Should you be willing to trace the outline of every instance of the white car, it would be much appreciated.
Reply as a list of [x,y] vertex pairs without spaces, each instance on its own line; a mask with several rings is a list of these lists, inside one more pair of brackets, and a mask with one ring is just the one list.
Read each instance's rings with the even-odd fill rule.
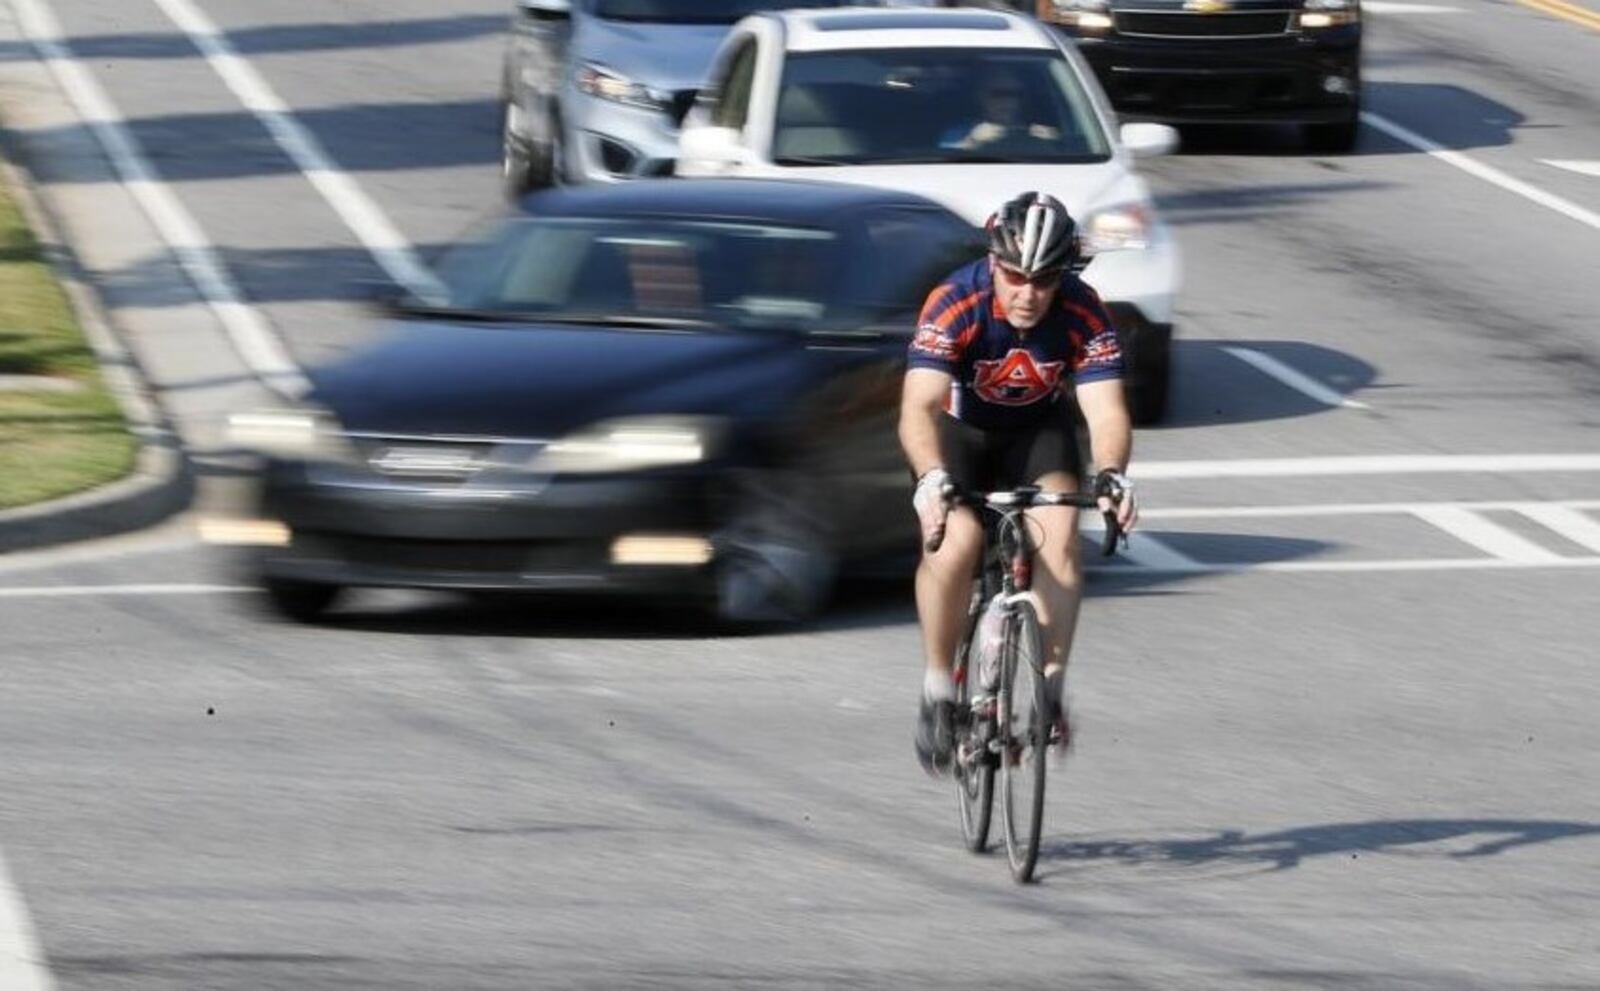
[[713,59],[711,74],[683,125],[676,169],[678,175],[786,177],[848,182],[915,192],[942,203],[974,224],[981,224],[1004,200],[1033,189],[1061,198],[1082,227],[1092,259],[1083,275],[1110,307],[1127,356],[1130,402],[1136,422],[1159,421],[1166,405],[1174,300],[1181,279],[1178,251],[1169,229],[1158,219],[1148,188],[1131,168],[1134,157],[1167,153],[1177,145],[1176,131],[1156,123],[1116,126],[1114,114],[1091,72],[1068,42],[1034,19],[987,9],[849,9],[795,10],[749,16],[736,24]]

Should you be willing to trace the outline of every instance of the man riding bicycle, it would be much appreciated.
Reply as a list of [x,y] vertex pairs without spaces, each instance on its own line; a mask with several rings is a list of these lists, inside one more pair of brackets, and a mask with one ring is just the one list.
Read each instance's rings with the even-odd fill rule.
[[[927,662],[915,744],[918,758],[929,772],[949,766],[953,744],[952,662],[965,628],[972,582],[984,544],[983,524],[972,509],[950,507],[942,492],[947,481],[973,491],[1005,490],[1031,484],[1047,491],[1076,492],[1083,466],[1064,390],[1073,389],[1088,431],[1101,509],[1115,511],[1124,531],[1133,529],[1138,515],[1132,488],[1124,476],[1131,452],[1132,428],[1123,393],[1121,354],[1110,317],[1095,292],[1071,271],[1080,254],[1076,225],[1060,201],[1041,193],[1025,193],[1004,204],[987,222],[988,255],[955,271],[928,296],[909,350],[898,434],[916,481],[913,503],[921,524],[924,551],[914,582]],[[1063,743],[1068,740],[1062,682],[1078,614],[1082,574],[1077,555],[1077,510],[1067,507],[1039,507],[1027,511],[1038,546],[1035,587],[1041,603],[1047,655],[1043,672]]]

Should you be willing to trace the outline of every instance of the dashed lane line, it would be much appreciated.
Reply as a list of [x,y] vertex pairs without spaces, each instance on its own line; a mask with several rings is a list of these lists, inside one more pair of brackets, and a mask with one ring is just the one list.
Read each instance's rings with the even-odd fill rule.
[[1368,410],[1368,404],[1350,398],[1283,362],[1255,349],[1236,346],[1225,346],[1222,350],[1285,385],[1327,406]]
[[1583,161],[1575,160],[1541,160],[1542,163],[1563,170],[1589,176],[1600,177],[1600,160]]
[[191,0],[154,0],[170,19],[186,34],[231,91],[259,121],[390,277],[423,298],[443,298],[443,286],[416,255],[414,248],[373,199],[335,163],[309,129],[305,127],[253,66],[235,50],[223,32]]
[[61,27],[49,6],[39,0],[12,0],[22,30],[105,152],[118,177],[147,216],[183,270],[217,318],[243,363],[269,387],[294,395],[308,388],[303,374],[271,327],[244,299],[210,240],[171,188],[160,179],[129,130],[123,116],[90,71],[69,50]]
[[19,890],[12,879],[3,854],[0,852],[0,989],[7,991],[53,991],[54,985],[45,957]]
[[61,585],[0,587],[0,599],[17,598],[62,598],[124,596],[237,594],[255,592],[253,587],[190,583],[136,583],[116,585]]
[[1134,461],[1128,474],[1137,481],[1165,480],[1219,480],[1223,479],[1428,474],[1442,473],[1473,474],[1579,473],[1600,471],[1600,454],[1563,453],[1551,454],[1421,455],[1367,455],[1261,459]]
[[1414,513],[1416,517],[1491,556],[1513,563],[1546,564],[1563,560],[1561,556],[1471,510],[1457,506],[1418,508]]

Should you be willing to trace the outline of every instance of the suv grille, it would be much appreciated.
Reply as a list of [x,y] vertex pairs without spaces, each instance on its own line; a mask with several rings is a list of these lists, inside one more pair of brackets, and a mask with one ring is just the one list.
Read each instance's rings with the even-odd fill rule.
[[1119,11],[1114,14],[1115,29],[1121,34],[1133,36],[1210,38],[1221,37],[1258,37],[1285,34],[1289,28],[1291,13],[1286,11],[1199,14],[1195,13],[1136,11]]

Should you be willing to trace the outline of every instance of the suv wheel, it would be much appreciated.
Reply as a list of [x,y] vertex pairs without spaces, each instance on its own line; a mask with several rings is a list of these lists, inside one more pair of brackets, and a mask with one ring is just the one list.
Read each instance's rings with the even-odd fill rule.
[[336,585],[297,581],[274,578],[264,578],[261,584],[267,600],[275,612],[284,617],[302,623],[314,623],[322,619],[342,593],[343,587]]
[[1306,125],[1306,136],[1309,147],[1315,152],[1331,154],[1339,154],[1351,152],[1357,144],[1360,126],[1359,116],[1353,115],[1346,120],[1330,123]]
[[[530,191],[551,185],[555,179],[554,158],[558,151],[558,140],[553,138],[542,154],[531,148],[518,123],[522,112],[514,101],[506,101],[502,120],[502,167],[504,193],[510,200],[517,200]],[[560,133],[552,126],[552,136]]]

